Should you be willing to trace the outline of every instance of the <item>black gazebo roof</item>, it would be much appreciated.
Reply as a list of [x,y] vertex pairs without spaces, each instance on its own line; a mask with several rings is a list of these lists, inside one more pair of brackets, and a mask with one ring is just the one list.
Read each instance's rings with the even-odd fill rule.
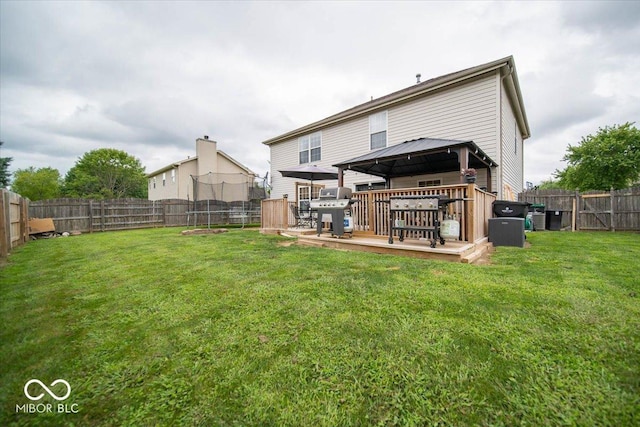
[[333,165],[343,170],[349,170],[388,178],[455,171],[460,169],[460,149],[464,147],[468,149],[469,156],[468,167],[473,168],[483,168],[497,166],[497,163],[490,158],[472,141],[467,141],[427,138],[421,138],[408,141],[377,150]]

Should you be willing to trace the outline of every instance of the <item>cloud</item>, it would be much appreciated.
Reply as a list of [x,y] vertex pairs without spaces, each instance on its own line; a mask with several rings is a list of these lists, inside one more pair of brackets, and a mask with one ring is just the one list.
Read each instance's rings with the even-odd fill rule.
[[605,125],[639,118],[640,16],[638,2],[120,2],[0,2],[0,8],[0,137],[5,143],[2,154],[14,156],[13,168],[55,166],[65,173],[84,152],[108,145],[134,154],[151,171],[195,154],[195,139],[205,134],[218,141],[220,148],[258,173],[268,170],[269,149],[260,142],[414,83],[418,72],[423,80],[514,54],[533,137],[526,142],[526,179],[534,181],[548,177],[560,162],[566,146]]

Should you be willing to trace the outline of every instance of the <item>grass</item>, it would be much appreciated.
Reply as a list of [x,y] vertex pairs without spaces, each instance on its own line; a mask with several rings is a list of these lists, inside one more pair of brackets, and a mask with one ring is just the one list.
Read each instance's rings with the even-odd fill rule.
[[[0,272],[1,363],[0,382],[0,425],[179,425],[224,426],[507,425],[640,425],[640,286],[637,273],[640,254],[640,235],[628,233],[576,233],[550,232],[529,234],[530,249],[498,247],[490,265],[478,266],[287,245],[288,239],[240,229],[217,235],[181,236],[174,228],[96,234],[36,241],[16,249]],[[68,380],[73,392],[63,403],[78,413],[16,413],[16,406],[28,403],[22,388],[34,377],[48,385],[58,378]],[[60,404],[47,395],[35,404]],[[51,389],[61,395],[65,389],[58,385]],[[43,391],[32,384],[31,395]]]

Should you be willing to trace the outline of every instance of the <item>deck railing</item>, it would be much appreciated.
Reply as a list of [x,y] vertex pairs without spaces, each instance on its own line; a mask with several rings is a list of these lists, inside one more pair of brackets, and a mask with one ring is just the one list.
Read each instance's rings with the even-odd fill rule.
[[[353,198],[357,201],[352,207],[354,230],[361,233],[376,235],[389,235],[389,203],[378,203],[394,196],[427,195],[439,195],[444,197],[458,200],[447,205],[444,214],[460,222],[460,240],[472,242],[487,236],[488,232],[488,220],[492,216],[492,203],[497,196],[479,189],[475,184],[461,184],[457,185],[386,190],[374,190],[354,193]],[[262,216],[261,227],[265,230],[284,229],[295,226],[295,220],[289,207],[292,202],[285,198],[264,200],[262,204]],[[414,236],[410,234],[409,237],[420,237]]]
[[287,198],[283,198],[281,199],[266,199],[261,201],[261,230],[286,230],[292,223],[289,217],[289,203]]

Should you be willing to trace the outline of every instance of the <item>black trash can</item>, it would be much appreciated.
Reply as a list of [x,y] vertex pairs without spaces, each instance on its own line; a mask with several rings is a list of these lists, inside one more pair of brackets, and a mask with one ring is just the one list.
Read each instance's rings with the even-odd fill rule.
[[526,218],[528,211],[529,207],[532,203],[525,202],[502,200],[495,200],[493,203],[493,212],[496,217],[507,217]]
[[489,241],[495,246],[516,246],[523,247],[525,239],[525,219],[528,213],[528,209],[531,204],[527,202],[523,202],[504,200],[495,200],[492,205],[494,214],[496,218],[489,219]]
[[563,210],[546,210],[546,229],[552,231],[560,231],[562,227],[562,222]]

